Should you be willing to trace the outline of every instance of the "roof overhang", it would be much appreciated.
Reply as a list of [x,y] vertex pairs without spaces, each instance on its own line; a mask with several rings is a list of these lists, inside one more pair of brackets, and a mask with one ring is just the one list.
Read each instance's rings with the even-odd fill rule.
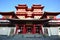
[[17,24],[24,24],[28,23],[37,24],[47,22],[52,19],[6,19],[8,20],[12,23]]
[[12,12],[0,12],[0,15],[6,15],[10,16],[10,15],[16,18],[18,18],[15,13],[16,12],[10,11]]
[[51,15],[52,17],[52,15],[56,16],[60,14],[60,12],[44,12],[43,17],[42,15],[41,19],[47,16],[47,15]]
[[0,12],[0,15],[12,15],[16,14],[12,11],[10,12]]

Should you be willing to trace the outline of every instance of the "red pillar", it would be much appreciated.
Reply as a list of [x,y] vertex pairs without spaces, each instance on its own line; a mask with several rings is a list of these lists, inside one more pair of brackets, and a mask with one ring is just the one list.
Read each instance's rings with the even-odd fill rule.
[[35,28],[36,24],[34,24],[33,27],[32,32],[33,30],[33,34],[37,33],[36,32],[36,26]]
[[18,24],[14,24],[16,25],[16,29],[15,34],[17,34],[18,29],[18,27],[19,29]]
[[23,28],[23,34],[26,34],[26,28],[24,23]]

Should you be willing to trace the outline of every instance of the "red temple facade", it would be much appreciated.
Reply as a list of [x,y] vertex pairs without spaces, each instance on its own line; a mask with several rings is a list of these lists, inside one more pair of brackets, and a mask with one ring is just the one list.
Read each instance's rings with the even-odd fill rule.
[[[11,28],[10,29],[9,35],[10,34],[41,34],[52,35],[60,35],[60,32],[56,33],[55,32],[56,29],[56,32],[60,30],[58,30],[60,27],[59,28],[60,24],[60,19],[57,19],[56,16],[60,14],[60,12],[44,12],[43,10],[44,6],[40,5],[35,5],[35,4],[30,8],[26,7],[28,6],[24,4],[23,5],[19,4],[18,6],[15,6],[16,10],[16,14],[15,12],[0,12],[0,15],[2,15],[2,18],[0,20],[0,26],[5,28],[8,27],[7,29]],[[2,29],[1,28],[1,30],[2,30]],[[5,29],[4,28],[4,30],[5,30]],[[14,31],[11,31],[12,30]],[[52,31],[53,30],[55,31]],[[8,32],[8,31],[7,30],[7,32]],[[52,32],[52,33],[51,34],[51,32]],[[55,33],[56,34],[54,34],[54,33]]]

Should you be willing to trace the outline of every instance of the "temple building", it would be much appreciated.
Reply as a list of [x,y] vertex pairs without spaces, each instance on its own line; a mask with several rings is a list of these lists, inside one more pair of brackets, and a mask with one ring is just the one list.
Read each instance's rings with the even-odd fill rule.
[[39,5],[35,5],[37,4],[32,5],[32,7],[30,8],[26,7],[28,6],[24,4],[23,5],[21,4],[17,4],[19,5],[15,6],[16,10],[16,12],[0,12],[0,15],[2,15],[2,18],[0,18],[0,35],[8,35],[21,34],[34,34],[32,35],[37,34],[41,35],[39,34],[44,35],[49,35],[47,36],[56,35],[60,35],[60,19],[57,19],[56,16],[60,14],[60,12],[49,12],[43,11],[44,7],[45,6]]

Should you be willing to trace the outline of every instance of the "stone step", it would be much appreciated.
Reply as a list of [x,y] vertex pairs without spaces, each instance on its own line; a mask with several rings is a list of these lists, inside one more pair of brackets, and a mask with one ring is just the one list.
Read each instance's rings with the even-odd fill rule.
[[[57,37],[57,36],[51,36],[49,37],[49,36],[43,37],[40,35],[40,37],[33,37],[33,35],[30,34],[29,36],[30,36],[30,37],[27,36],[27,37],[23,37],[23,36],[26,36],[27,34],[26,35],[19,34],[19,35],[14,35],[14,36],[5,36],[5,35],[0,35],[0,40],[60,40],[60,37]],[[34,36],[39,36],[36,34]],[[32,37],[31,37],[32,36]],[[55,37],[55,38],[54,37]]]

